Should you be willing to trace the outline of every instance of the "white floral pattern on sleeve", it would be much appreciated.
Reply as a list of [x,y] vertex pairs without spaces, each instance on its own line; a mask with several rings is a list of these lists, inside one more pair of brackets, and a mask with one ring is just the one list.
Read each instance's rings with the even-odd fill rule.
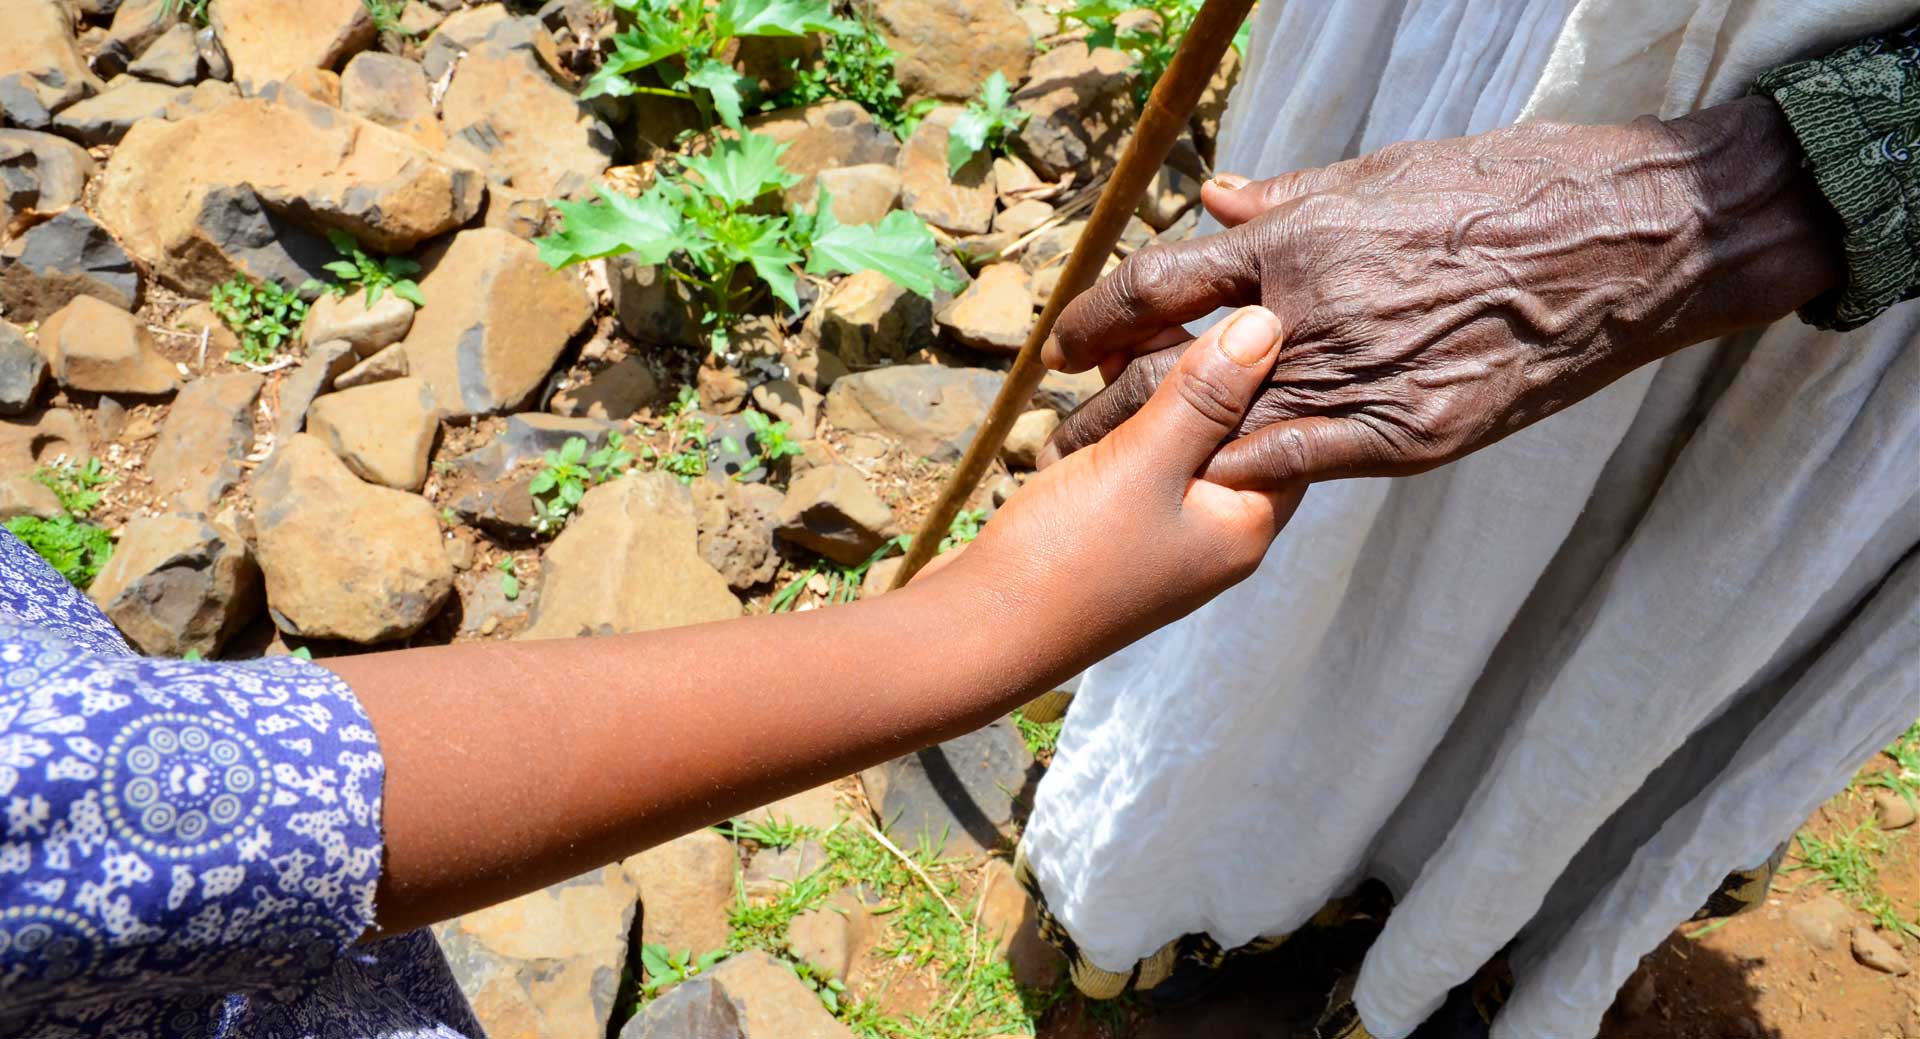
[[96,608],[10,535],[0,530],[0,1034],[58,1036],[480,1036],[431,936],[421,932],[363,946],[353,944],[371,926],[382,852],[379,818],[383,764],[373,731],[352,692],[329,670],[286,656],[241,663],[188,662],[135,656]]

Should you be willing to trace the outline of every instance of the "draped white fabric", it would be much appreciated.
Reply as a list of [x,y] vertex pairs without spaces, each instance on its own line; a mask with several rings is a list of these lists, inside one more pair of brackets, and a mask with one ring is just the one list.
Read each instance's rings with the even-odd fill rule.
[[[1027,832],[1030,857],[1050,906],[1095,964],[1119,971],[1181,933],[1207,932],[1228,947],[1293,928],[1369,875],[1386,880],[1400,902],[1361,974],[1356,1000],[1368,1028],[1383,1039],[1403,1037],[1485,961],[1511,945],[1518,985],[1494,1037],[1588,1037],[1639,958],[1699,906],[1727,872],[1756,864],[1873,752],[1920,715],[1920,304],[1907,303],[1852,334],[1823,333],[1796,321],[1688,350],[1464,461],[1413,479],[1317,485],[1253,577],[1192,616],[1102,663],[1085,676]],[[1913,0],[1264,0],[1245,77],[1228,111],[1219,168],[1255,177],[1324,164],[1400,140],[1470,134],[1525,118],[1616,123],[1650,111],[1671,115],[1738,96],[1765,67],[1821,52],[1912,15]]]

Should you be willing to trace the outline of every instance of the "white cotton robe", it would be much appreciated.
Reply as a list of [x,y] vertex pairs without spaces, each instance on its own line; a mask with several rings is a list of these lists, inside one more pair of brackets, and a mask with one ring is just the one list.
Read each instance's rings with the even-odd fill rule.
[[[1763,331],[1693,347],[1465,460],[1419,477],[1316,485],[1253,577],[1193,615],[1100,664],[1085,676],[1027,830],[1028,854],[1049,906],[1096,966],[1120,971],[1182,933],[1206,932],[1228,947],[1296,929],[1326,902],[1371,875],[1390,885],[1399,904],[1363,966],[1355,997],[1367,1028],[1382,1039],[1404,1037],[1482,964],[1509,946],[1518,986],[1494,1025],[1494,1039],[1589,1037],[1637,960],[1704,902],[1727,872],[1755,865],[1920,711],[1920,303],[1908,302],[1853,333],[1821,332],[1791,318]],[[1222,136],[1219,169],[1257,177],[1330,163],[1401,140],[1471,134],[1521,120],[1618,123],[1649,112],[1670,116],[1741,96],[1760,72],[1894,26],[1917,9],[1903,0],[1265,0]]]

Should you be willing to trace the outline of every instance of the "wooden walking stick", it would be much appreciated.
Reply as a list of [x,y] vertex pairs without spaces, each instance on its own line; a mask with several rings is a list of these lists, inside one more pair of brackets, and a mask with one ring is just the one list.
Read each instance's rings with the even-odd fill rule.
[[1108,182],[1047,303],[1016,358],[996,398],[962,460],[913,541],[891,587],[900,588],[932,558],[951,523],[993,461],[1016,418],[1024,411],[1045,372],[1039,353],[1065,305],[1095,282],[1154,174],[1161,168],[1255,0],[1206,0],[1164,74],[1152,92],[1130,142]]

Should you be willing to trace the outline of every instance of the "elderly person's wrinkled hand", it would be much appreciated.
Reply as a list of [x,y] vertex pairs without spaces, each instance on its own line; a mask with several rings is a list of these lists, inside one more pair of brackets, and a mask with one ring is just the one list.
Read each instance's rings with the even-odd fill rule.
[[1399,144],[1348,162],[1257,182],[1222,176],[1204,187],[1203,202],[1228,230],[1193,241],[1139,251],[1065,310],[1045,355],[1050,366],[1074,371],[1100,366],[1111,384],[1061,425],[1047,461],[1095,442],[1141,405],[1185,348],[1184,323],[1223,307],[1261,302],[1284,323],[1286,346],[1235,440],[1218,451],[1204,476],[1235,487],[1274,487],[1300,480],[1412,474],[1452,461],[1577,402],[1634,368],[1692,343],[1775,320],[1843,281],[1838,230],[1803,169],[1790,130],[1772,101],[1750,97],[1668,123],[1648,118],[1623,126],[1522,125],[1468,138]]

